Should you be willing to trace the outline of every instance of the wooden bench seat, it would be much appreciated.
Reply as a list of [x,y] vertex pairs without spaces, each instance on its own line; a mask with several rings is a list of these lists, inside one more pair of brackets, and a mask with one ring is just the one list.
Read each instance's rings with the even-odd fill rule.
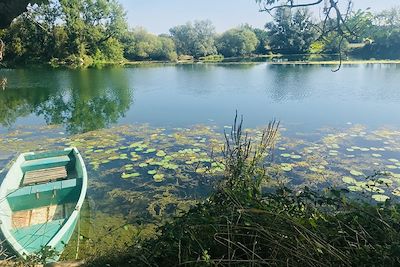
[[23,183],[22,185],[25,186],[33,184],[44,183],[51,181],[54,181],[67,178],[67,171],[64,165],[63,167],[57,167],[32,171],[27,171],[24,176]]

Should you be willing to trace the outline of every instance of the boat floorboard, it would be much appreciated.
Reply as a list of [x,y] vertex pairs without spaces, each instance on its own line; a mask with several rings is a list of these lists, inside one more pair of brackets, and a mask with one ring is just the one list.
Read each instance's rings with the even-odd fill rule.
[[69,203],[61,205],[53,205],[37,208],[35,209],[13,212],[12,217],[12,227],[15,229],[30,227],[34,225],[45,224],[52,221],[68,218],[73,211],[74,207],[74,203]]

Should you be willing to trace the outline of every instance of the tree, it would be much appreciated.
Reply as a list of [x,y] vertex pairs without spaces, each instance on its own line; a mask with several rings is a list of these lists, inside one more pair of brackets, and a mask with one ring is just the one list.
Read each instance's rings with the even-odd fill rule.
[[255,51],[254,51],[256,54],[263,55],[267,54],[269,49],[268,38],[269,40],[268,33],[268,32],[262,29],[256,28],[254,28],[253,31],[255,34],[258,40],[258,44]]
[[241,56],[248,55],[255,51],[259,42],[255,33],[251,30],[245,27],[238,27],[240,28],[231,29],[223,33],[217,40],[217,44],[218,52],[227,57]]
[[187,24],[174,27],[170,29],[170,32],[174,41],[175,42],[178,54],[183,55],[191,55],[197,58],[204,56],[216,54],[217,50],[215,44],[215,29],[211,22],[207,20],[208,21],[195,21],[194,24],[188,22]]
[[310,46],[314,39],[316,34],[311,18],[310,12],[306,9],[299,9],[293,12],[291,9],[287,8],[277,9],[273,22],[267,23],[266,28],[268,29],[270,48],[275,51],[286,54],[301,54],[309,52]]
[[378,26],[386,28],[390,30],[393,30],[400,27],[400,7],[393,7],[392,9],[386,10],[383,11],[376,16],[375,17],[375,22]]
[[133,31],[128,33],[125,39],[125,57],[130,60],[176,60],[177,56],[174,42],[170,37],[164,36],[157,36],[153,34],[149,33],[143,28],[138,28]]
[[356,56],[364,58],[399,59],[400,55],[400,8],[394,8],[383,11],[375,16],[370,15],[364,19],[366,25],[367,25],[364,36],[365,46],[359,49],[357,49],[352,53]]
[[115,0],[49,0],[45,5],[29,7],[28,12],[21,15],[3,34],[4,41],[8,46],[7,58],[15,62],[24,62],[28,61],[45,62],[54,59],[60,62],[67,62],[71,64],[79,64],[102,60],[123,60],[123,50],[120,40],[125,34],[127,27],[125,13],[121,5]]

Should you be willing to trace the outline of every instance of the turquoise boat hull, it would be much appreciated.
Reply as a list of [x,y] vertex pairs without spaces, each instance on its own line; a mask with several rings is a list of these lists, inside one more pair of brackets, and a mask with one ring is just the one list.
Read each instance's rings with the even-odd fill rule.
[[7,174],[0,188],[0,228],[4,237],[16,254],[23,258],[39,256],[46,256],[46,262],[54,262],[58,260],[71,237],[78,222],[80,211],[86,195],[87,187],[87,171],[79,151],[75,148],[68,148],[63,150],[44,153],[25,153],[20,155]]

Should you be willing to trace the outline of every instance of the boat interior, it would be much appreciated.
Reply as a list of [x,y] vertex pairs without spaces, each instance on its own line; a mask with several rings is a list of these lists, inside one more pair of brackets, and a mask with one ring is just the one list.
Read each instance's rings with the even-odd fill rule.
[[7,196],[8,202],[12,211],[12,227],[11,231],[16,240],[30,252],[35,252],[39,248],[43,247],[52,239],[74,210],[80,194],[83,174],[82,173],[82,167],[74,154],[74,150],[67,150],[28,155],[25,156],[25,162],[20,166],[22,171],[23,175],[19,188]]

